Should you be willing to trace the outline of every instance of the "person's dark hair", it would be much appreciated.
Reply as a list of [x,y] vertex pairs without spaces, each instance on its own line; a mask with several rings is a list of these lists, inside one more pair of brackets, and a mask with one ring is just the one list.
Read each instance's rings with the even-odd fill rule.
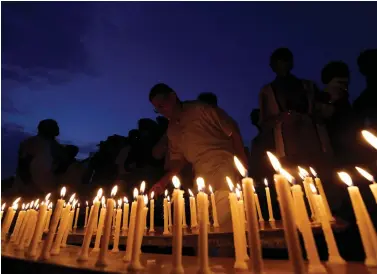
[[213,106],[217,107],[218,105],[218,101],[217,97],[214,93],[208,92],[203,92],[198,95],[197,100],[198,100],[205,103],[210,105]]
[[257,126],[255,127],[259,128],[260,110],[260,109],[253,109],[250,114],[250,117],[252,125]]
[[377,49],[368,49],[362,52],[361,52],[357,60],[357,63],[361,74],[365,76],[371,76],[377,73]]
[[159,83],[152,87],[149,94],[149,100],[152,101],[154,97],[155,97],[158,95],[162,95],[166,96],[170,94],[170,93],[174,93],[174,90],[167,85],[163,83]]
[[79,151],[79,148],[77,146],[73,145],[66,145],[65,148],[67,154],[70,159],[72,159],[76,157]]
[[322,70],[321,75],[321,79],[323,84],[327,84],[334,78],[349,78],[350,74],[349,69],[347,64],[341,61],[335,61],[328,63]]
[[144,130],[148,131],[152,131],[156,129],[158,125],[157,122],[151,119],[147,118],[143,118],[138,121],[138,127],[139,131],[143,131]]
[[277,61],[281,60],[282,61],[293,61],[293,55],[291,51],[287,48],[284,47],[276,49],[271,55],[270,58],[270,65],[272,65]]
[[40,121],[38,125],[38,134],[42,135],[46,137],[51,137],[49,138],[55,137],[59,135],[59,128],[58,124],[55,120],[51,119],[47,119]]

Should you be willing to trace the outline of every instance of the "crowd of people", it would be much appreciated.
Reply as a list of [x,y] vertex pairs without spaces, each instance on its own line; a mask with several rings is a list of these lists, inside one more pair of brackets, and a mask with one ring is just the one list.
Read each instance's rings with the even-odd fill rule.
[[[221,225],[226,225],[230,220],[228,197],[229,188],[225,181],[226,175],[236,182],[240,174],[234,169],[233,156],[237,156],[249,171],[249,175],[259,182],[266,177],[271,177],[272,172],[265,151],[273,151],[288,169],[296,169],[297,165],[314,166],[328,182],[332,182],[333,170],[357,164],[370,164],[376,161],[376,153],[361,141],[360,134],[361,129],[377,130],[377,49],[364,50],[357,59],[360,72],[366,77],[366,88],[352,104],[349,99],[348,87],[350,80],[350,72],[347,64],[341,61],[331,62],[325,65],[321,73],[321,79],[326,88],[320,91],[313,81],[302,79],[292,74],[294,60],[292,52],[287,48],[278,48],[270,56],[270,66],[276,77],[273,81],[262,88],[259,94],[259,108],[252,110],[250,114],[251,123],[257,128],[258,134],[251,142],[250,147],[244,145],[238,125],[218,104],[216,95],[212,93],[202,93],[194,101],[181,101],[174,89],[163,83],[156,84],[149,93],[149,100],[159,115],[156,119],[140,119],[137,128],[130,131],[127,137],[114,135],[98,145],[98,151],[88,159],[80,162],[75,159],[78,152],[78,147],[61,145],[55,140],[59,133],[59,128],[55,120],[42,120],[38,127],[38,135],[26,140],[20,145],[18,169],[14,185],[28,194],[55,191],[59,185],[64,184],[84,193],[89,186],[92,190],[98,185],[111,187],[117,179],[126,186],[129,192],[144,179],[154,184],[149,188],[158,195],[171,185],[171,175],[180,174],[184,187],[193,187],[194,178],[201,176],[216,190],[215,195]],[[337,196],[336,189],[330,183],[325,186],[330,195]]]

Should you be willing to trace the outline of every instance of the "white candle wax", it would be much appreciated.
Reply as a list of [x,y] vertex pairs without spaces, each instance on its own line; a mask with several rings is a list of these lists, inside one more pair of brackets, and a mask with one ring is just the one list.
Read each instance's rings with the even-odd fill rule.
[[260,205],[259,200],[257,193],[254,193],[255,202],[258,214],[259,222],[264,222],[263,216],[262,214]]
[[172,269],[171,273],[184,273],[182,262],[182,227],[183,209],[184,211],[183,204],[183,191],[179,190],[180,183],[176,175],[173,179],[174,186],[177,188],[173,191],[174,211],[174,218],[173,241],[173,247],[172,245],[173,250]]
[[168,210],[168,223],[170,229],[172,226],[172,220],[171,207],[171,203],[169,199],[168,200],[168,205],[167,203],[168,207],[167,206]]
[[196,206],[195,197],[190,196],[192,197],[189,198],[190,204],[190,220],[191,228],[196,228],[198,224],[197,223],[197,217]]
[[69,212],[68,219],[68,223],[64,232],[62,240],[60,246],[61,248],[65,248],[67,246],[66,244],[69,234],[71,231],[74,215],[74,210],[72,210]]
[[94,249],[93,247],[92,252],[97,252],[99,251],[100,243],[101,238],[103,230],[104,221],[106,214],[106,209],[104,203],[100,211],[100,214],[98,228],[96,235]]
[[10,227],[14,218],[16,211],[13,207],[8,207],[8,209],[3,222],[2,225],[1,230],[2,234],[2,238],[5,239],[7,234],[8,234],[9,230]]
[[130,223],[127,238],[126,248],[126,252],[124,258],[122,259],[126,262],[132,261],[131,260],[133,245],[133,240],[135,233],[136,211],[137,213],[137,203],[138,202],[134,201],[131,206]]
[[119,252],[119,245],[120,227],[121,223],[122,209],[119,207],[116,211],[116,220],[114,240],[112,252],[114,253]]
[[25,231],[24,245],[23,247],[22,244],[22,240],[19,247],[20,250],[24,250],[24,247],[27,248],[28,248],[31,242],[36,226],[37,221],[38,213],[36,210],[32,210],[32,215],[29,221],[29,224],[26,230]]
[[245,207],[243,199],[239,199],[238,204],[238,210],[239,218],[238,218],[240,226],[240,234],[242,246],[242,250],[244,258],[246,261],[250,258],[249,257],[247,253],[246,233],[246,227]]
[[128,202],[126,203],[124,203],[123,208],[123,222],[122,229],[123,231],[127,231],[128,230],[128,226],[129,210],[129,206]]
[[331,221],[335,221],[335,220],[331,212],[330,208],[325,192],[321,181],[320,178],[315,178],[315,183],[318,189],[319,193],[319,195],[321,195],[324,207],[325,207],[326,213],[328,217],[329,215],[329,220]]
[[64,210],[63,210],[61,219],[60,223],[56,237],[55,241],[52,246],[51,251],[51,255],[58,255],[60,252],[60,247],[65,231],[67,228],[69,224],[69,217],[71,206],[69,202]]
[[311,219],[314,221],[316,221],[315,208],[313,205],[313,194],[311,190],[310,185],[311,183],[312,185],[313,181],[311,177],[306,177],[303,182],[303,183],[305,194],[307,198],[309,205],[311,213]]
[[150,227],[149,232],[155,232],[154,225],[154,208],[155,204],[154,199],[151,199],[150,202]]
[[14,242],[15,241],[18,234],[24,218],[26,213],[26,212],[24,209],[20,211],[17,218],[15,226],[10,239],[10,242]]
[[199,265],[199,269],[198,273],[211,273],[209,266],[208,251],[208,198],[207,194],[201,192],[197,195],[199,214]]
[[169,219],[168,206],[168,202],[167,198],[164,198],[163,204],[164,216],[163,214],[164,222],[164,228],[163,235],[169,235],[170,233],[168,226],[169,224]]
[[80,207],[78,206],[76,210],[75,218],[74,227],[72,228],[76,229],[77,227],[78,220],[79,216]]
[[44,227],[44,232],[48,232],[51,218],[52,214],[52,209],[49,209],[47,213],[47,214]]
[[182,228],[186,228],[188,227],[187,224],[186,216],[185,205],[185,200],[183,197],[183,211],[182,224]]
[[29,219],[31,215],[31,209],[28,209],[25,214],[25,216],[22,223],[19,231],[15,240],[15,244],[18,246],[20,244],[21,236],[22,238],[25,231],[25,227],[26,228],[29,221]]
[[39,209],[38,217],[34,234],[32,238],[31,245],[29,246],[28,255],[30,257],[35,257],[37,254],[37,250],[38,244],[42,234],[43,234],[44,224],[45,218],[47,214],[47,205],[46,203],[42,203]]
[[212,213],[214,224],[212,225],[216,228],[219,227],[217,212],[217,210],[215,200],[215,196],[212,190],[212,188],[210,185],[211,197],[210,195],[211,199]]
[[270,190],[268,186],[266,186],[265,189],[267,201],[268,209],[269,218],[269,222],[273,222],[275,221],[273,213],[272,205],[271,200]]
[[89,208],[88,204],[87,204],[85,212],[84,227],[87,227],[88,218],[88,214]]
[[37,212],[33,209],[29,209],[31,210],[28,210],[27,219],[26,217],[25,223],[21,228],[21,230],[18,238],[16,243],[17,247],[17,250],[24,250],[25,245],[29,232],[32,228],[34,220],[34,213]]
[[98,210],[97,214],[94,215],[95,221],[94,219],[94,223],[93,232],[96,233],[98,229],[98,225],[99,215],[98,217],[99,212]]
[[52,218],[50,222],[51,223],[49,229],[47,237],[43,244],[42,252],[40,258],[41,260],[45,260],[49,259],[50,255],[51,246],[52,246],[55,234],[57,228],[61,213],[62,213],[64,203],[65,203],[64,199],[59,199],[56,204],[54,211],[52,215]]

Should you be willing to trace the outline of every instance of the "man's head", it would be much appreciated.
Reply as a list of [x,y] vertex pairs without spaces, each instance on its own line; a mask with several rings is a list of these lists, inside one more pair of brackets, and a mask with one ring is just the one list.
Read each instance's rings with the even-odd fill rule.
[[167,85],[162,83],[160,83],[153,86],[149,94],[149,99],[152,104],[155,108],[156,112],[161,114],[167,118],[170,119],[172,116],[174,111],[177,107],[179,103],[179,100],[174,90]]
[[348,90],[350,73],[347,64],[341,61],[335,61],[329,63],[322,69],[321,76],[322,81],[326,86],[326,90],[332,94],[330,94],[333,99],[338,99],[348,94]]
[[271,69],[275,72],[277,76],[287,76],[293,68],[293,55],[291,51],[287,48],[278,48],[271,54],[270,59],[270,65]]
[[217,107],[218,105],[218,101],[217,97],[214,93],[208,92],[203,92],[198,95],[197,100],[198,100],[212,106]]
[[366,77],[370,80],[375,79],[377,78],[377,49],[370,49],[363,51],[359,56],[357,61],[360,72]]
[[254,125],[259,131],[260,129],[259,123],[260,115],[260,109],[253,109],[251,113],[250,112],[250,117],[252,125]]
[[41,121],[40,121],[38,125],[38,134],[46,138],[52,139],[60,135],[58,123],[55,120],[51,119],[46,119]]

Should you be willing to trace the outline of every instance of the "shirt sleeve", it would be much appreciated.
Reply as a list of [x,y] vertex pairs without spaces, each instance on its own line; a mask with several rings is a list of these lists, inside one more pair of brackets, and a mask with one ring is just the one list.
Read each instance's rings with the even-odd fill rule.
[[205,110],[210,113],[210,118],[211,116],[215,123],[217,123],[226,136],[231,136],[235,131],[239,131],[237,123],[222,109],[218,107],[209,107]]
[[169,158],[169,162],[174,161],[176,161],[184,159],[184,157],[182,151],[180,150],[176,140],[175,140],[170,137],[168,140],[168,145],[169,155],[168,153]]

